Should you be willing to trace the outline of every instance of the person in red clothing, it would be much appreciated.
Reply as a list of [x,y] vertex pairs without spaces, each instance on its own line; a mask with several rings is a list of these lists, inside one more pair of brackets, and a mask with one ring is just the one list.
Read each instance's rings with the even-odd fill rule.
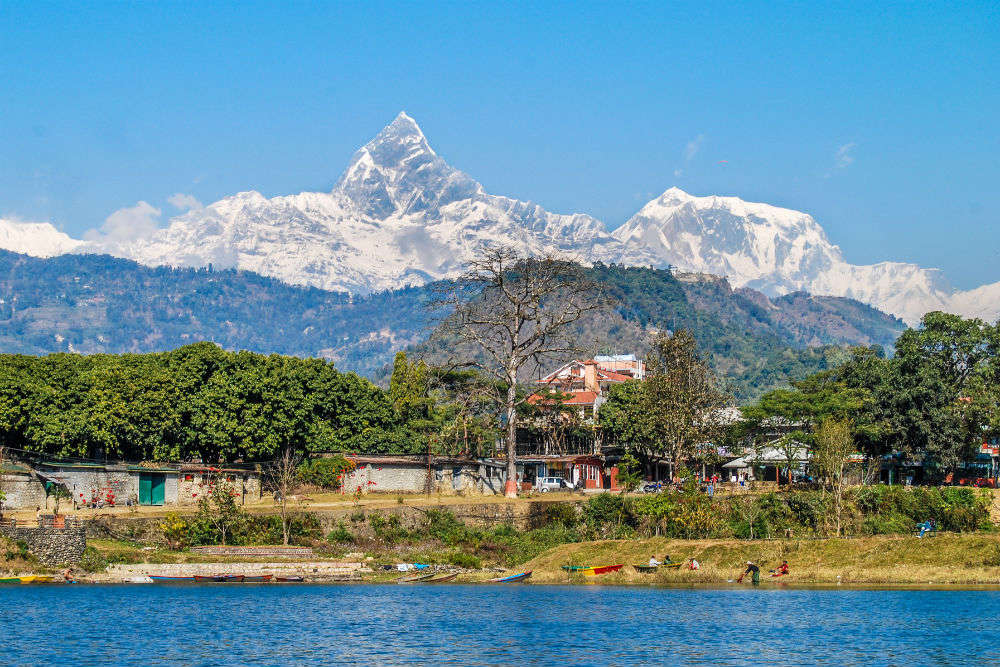
[[789,572],[789,567],[786,559],[782,563],[777,570],[771,570],[772,577],[778,577],[787,575]]

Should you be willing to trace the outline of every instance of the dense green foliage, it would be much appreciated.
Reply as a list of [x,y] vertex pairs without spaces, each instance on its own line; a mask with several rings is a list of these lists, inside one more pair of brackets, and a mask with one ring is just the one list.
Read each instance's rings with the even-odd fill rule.
[[[583,516],[590,537],[618,539],[633,536],[647,537],[656,535],[674,538],[750,538],[752,524],[754,537],[779,537],[790,533],[797,536],[828,536],[836,534],[836,514],[832,494],[817,490],[800,490],[788,492],[715,497],[696,492],[668,492],[639,496],[601,494],[590,499],[584,507]],[[940,529],[965,532],[990,528],[990,497],[986,491],[968,488],[912,488],[876,485],[849,489],[845,492],[842,531],[843,535],[911,534],[919,523],[932,518]]]
[[57,354],[39,358],[15,355],[0,355],[0,436],[11,447],[61,457],[106,457],[132,460],[264,461],[287,446],[302,452],[327,451],[405,452],[410,447],[397,415],[383,390],[353,374],[343,374],[323,360],[227,352],[205,342],[158,354],[109,356]]
[[887,358],[876,348],[856,348],[844,364],[794,383],[794,389],[772,391],[744,411],[749,420],[744,427],[767,438],[777,420],[795,426],[797,437],[810,444],[814,428],[825,417],[851,420],[856,449],[872,459],[893,453],[923,462],[927,473],[936,477],[976,457],[980,445],[1000,436],[1000,326],[937,312],[925,315],[920,328],[908,330],[898,339],[894,358]]
[[355,468],[355,464],[342,455],[336,455],[332,457],[308,459],[300,464],[297,471],[297,479],[303,483],[313,485],[323,489],[332,490],[339,490],[343,482],[343,475]]

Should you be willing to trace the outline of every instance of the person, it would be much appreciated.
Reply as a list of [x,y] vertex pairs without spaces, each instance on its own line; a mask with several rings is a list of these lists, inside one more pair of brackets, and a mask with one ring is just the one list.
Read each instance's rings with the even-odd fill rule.
[[752,579],[752,583],[755,587],[759,585],[760,577],[760,568],[751,561],[747,561],[747,565],[746,569],[737,580],[737,583],[741,583],[746,574],[751,574]]
[[926,532],[932,530],[933,526],[931,520],[927,520],[922,524],[920,524],[918,538],[922,538]]
[[672,563],[671,557],[669,555],[665,555],[664,558],[663,564],[668,564]]
[[707,496],[711,498],[712,497],[714,497],[714,484],[709,484],[706,489]]
[[648,567],[657,567],[662,563],[656,559],[655,555],[650,557],[648,565],[650,566]]
[[776,570],[772,570],[772,577],[778,577],[787,575],[789,572],[789,568],[787,560],[783,560],[780,566]]
[[700,569],[700,565],[698,561],[694,558],[693,557],[689,559],[689,569],[692,570],[696,570]]

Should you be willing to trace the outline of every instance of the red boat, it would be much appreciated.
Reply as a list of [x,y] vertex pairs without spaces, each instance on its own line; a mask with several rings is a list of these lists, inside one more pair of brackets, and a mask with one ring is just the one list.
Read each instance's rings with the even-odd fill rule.
[[221,576],[195,575],[193,580],[198,583],[210,583],[221,582],[225,579]]
[[269,582],[273,579],[273,575],[248,575],[243,578],[243,583],[264,583]]
[[294,575],[292,576],[279,576],[275,578],[275,581],[285,583],[300,583],[305,581],[303,577]]
[[624,564],[592,567],[583,570],[583,573],[587,575],[601,575],[609,573],[617,572],[623,568]]

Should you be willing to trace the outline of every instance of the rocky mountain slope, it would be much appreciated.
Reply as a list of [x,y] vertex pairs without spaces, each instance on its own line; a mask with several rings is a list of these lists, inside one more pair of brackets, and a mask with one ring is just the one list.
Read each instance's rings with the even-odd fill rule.
[[414,120],[403,113],[356,153],[331,192],[308,192],[268,199],[257,192],[243,192],[178,216],[149,236],[128,240],[74,240],[47,225],[0,221],[0,247],[44,257],[69,252],[99,252],[132,259],[149,266],[232,267],[252,271],[290,283],[362,295],[456,276],[485,243],[505,243],[531,254],[557,253],[581,261],[676,268],[725,276],[737,287],[751,287],[773,297],[797,291],[854,298],[915,323],[928,310],[945,310],[992,319],[1000,317],[1000,282],[967,292],[956,292],[939,271],[898,262],[850,265],[811,215],[731,197],[695,197],[673,187],[647,205],[610,235],[601,222],[585,214],[555,215],[532,203],[486,193],[479,183],[451,166],[435,153]]

